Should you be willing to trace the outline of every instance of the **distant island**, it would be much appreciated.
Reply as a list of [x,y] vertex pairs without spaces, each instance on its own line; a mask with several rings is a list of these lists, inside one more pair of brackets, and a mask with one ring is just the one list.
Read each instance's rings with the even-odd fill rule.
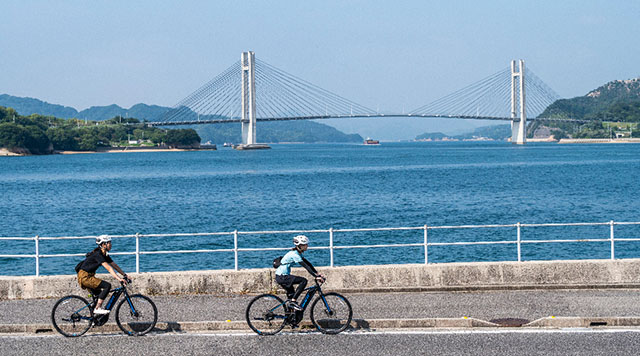
[[134,118],[114,118],[103,121],[95,121],[72,119],[64,119],[34,114],[27,116],[19,115],[13,108],[0,107],[0,149],[3,155],[51,154],[57,152],[94,152],[104,148],[123,147],[132,147],[143,148],[147,147],[174,148],[199,148],[201,139],[194,129],[175,129],[167,130],[151,127]]
[[[76,119],[82,121],[103,121],[115,118],[135,118],[140,122],[155,121],[172,108],[154,105],[137,104],[128,109],[123,108],[117,105],[101,106],[96,106],[80,111],[71,107],[53,104],[32,98],[25,98],[2,94],[0,98],[0,106],[11,108],[22,115],[28,116],[33,114],[64,119]],[[360,143],[364,140],[359,134],[346,134],[330,126],[312,121],[302,120],[303,121],[258,122],[258,141],[265,143],[298,142],[310,143],[323,142],[345,142]],[[201,138],[202,142],[209,142],[217,144],[242,142],[240,123],[230,123],[228,124],[204,125],[183,126],[182,128],[189,128],[195,130]]]
[[450,136],[440,132],[432,133],[424,133],[415,137],[414,141],[475,141],[498,140],[507,140],[511,135],[511,129],[509,124],[504,125],[494,125],[476,128],[473,132],[465,134]]
[[[562,118],[586,120],[591,120],[587,123],[530,121],[527,130],[527,139],[542,141],[568,139],[621,139],[640,138],[640,78],[626,80],[615,80],[589,92],[584,96],[568,99],[560,99],[550,105],[537,117],[546,118]],[[424,133],[415,137],[415,141],[449,141],[472,140],[508,140],[511,135],[510,125],[494,125],[478,128],[469,134],[450,136],[439,132],[433,133]]]
[[591,122],[578,125],[574,123],[545,122],[532,122],[528,130],[531,137],[540,131],[546,131],[556,139],[569,138],[579,139],[640,137],[640,78],[626,80],[618,80],[612,81],[591,91],[583,96],[567,99],[558,100],[550,105],[538,117],[553,118],[566,118],[592,120]]

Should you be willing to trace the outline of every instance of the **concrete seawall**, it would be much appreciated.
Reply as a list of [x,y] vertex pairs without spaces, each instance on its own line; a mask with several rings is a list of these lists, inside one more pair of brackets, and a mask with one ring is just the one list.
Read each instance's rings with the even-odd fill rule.
[[[513,289],[606,288],[640,287],[640,259],[621,260],[602,260],[515,262],[462,263],[365,266],[354,266],[317,269],[328,277],[326,289],[346,292],[387,291],[399,291]],[[255,269],[238,271],[226,270],[140,273],[131,275],[134,280],[134,291],[150,295],[195,294],[234,294],[270,292],[276,289],[277,285],[274,280],[274,269]],[[0,277],[0,300],[60,297],[69,294],[82,294],[74,275],[58,276]],[[108,274],[100,276],[114,285],[114,281]],[[296,275],[308,275],[305,270],[295,270]]]

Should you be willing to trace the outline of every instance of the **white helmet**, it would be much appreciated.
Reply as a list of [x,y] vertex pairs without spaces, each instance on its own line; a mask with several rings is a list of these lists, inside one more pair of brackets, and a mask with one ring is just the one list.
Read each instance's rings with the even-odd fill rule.
[[96,243],[97,245],[101,245],[102,243],[106,243],[111,241],[111,237],[110,237],[107,235],[101,235],[97,237],[96,238]]
[[309,241],[309,239],[304,235],[298,235],[293,238],[293,242],[295,246],[302,245],[308,245]]

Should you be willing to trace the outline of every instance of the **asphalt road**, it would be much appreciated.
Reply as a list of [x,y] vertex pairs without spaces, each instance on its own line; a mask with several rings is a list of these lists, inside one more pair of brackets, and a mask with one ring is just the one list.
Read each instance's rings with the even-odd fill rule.
[[0,355],[49,355],[124,354],[147,355],[169,354],[210,355],[427,355],[637,355],[640,348],[640,330],[622,330],[572,329],[562,330],[530,329],[492,329],[490,330],[393,331],[381,332],[353,332],[330,336],[312,332],[284,333],[274,336],[259,336],[245,333],[239,334],[178,334],[174,333],[152,334],[141,337],[129,337],[122,334],[92,335],[71,339],[56,335],[0,335]]
[[[610,289],[608,290],[548,290],[457,292],[385,293],[363,293],[345,294],[353,306],[354,318],[363,319],[457,318],[465,316],[486,320],[501,318],[518,318],[532,320],[549,316],[586,317],[604,317],[625,316],[640,317],[640,290]],[[243,321],[246,306],[253,296],[249,295],[219,296],[211,295],[179,295],[175,296],[151,296],[159,310],[158,320],[169,322],[200,321]],[[38,300],[26,300],[0,301],[0,324],[19,324],[50,323],[50,312],[57,299],[42,299]]]

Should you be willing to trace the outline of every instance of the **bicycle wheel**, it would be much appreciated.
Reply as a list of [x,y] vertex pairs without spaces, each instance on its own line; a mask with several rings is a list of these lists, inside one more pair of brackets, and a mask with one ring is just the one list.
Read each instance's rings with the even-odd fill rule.
[[287,315],[285,309],[284,301],[277,296],[270,294],[262,294],[252,299],[249,304],[246,310],[246,321],[252,330],[261,335],[274,335],[283,329]]
[[51,319],[54,327],[58,332],[67,337],[77,337],[86,333],[92,325],[93,321],[93,311],[89,302],[80,296],[70,295],[64,297],[57,301],[52,310],[51,315]]
[[134,294],[121,300],[116,309],[116,321],[121,330],[127,334],[133,336],[140,336],[145,334],[152,330],[156,324],[157,320],[157,308],[151,299],[141,294]]
[[352,308],[348,300],[343,296],[335,292],[331,292],[317,297],[311,307],[311,320],[318,330],[326,334],[336,334],[341,332],[349,326],[352,318]]

